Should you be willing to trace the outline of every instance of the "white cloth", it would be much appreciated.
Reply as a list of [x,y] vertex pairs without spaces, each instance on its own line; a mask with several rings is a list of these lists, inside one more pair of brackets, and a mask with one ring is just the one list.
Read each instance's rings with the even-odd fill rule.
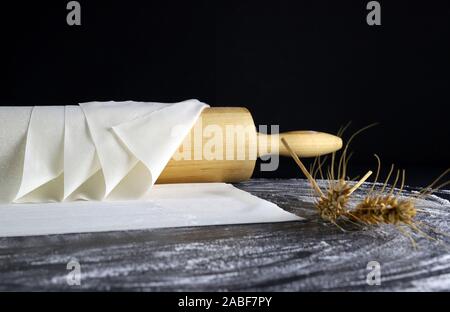
[[223,183],[209,183],[205,184],[177,184],[155,185],[152,190],[145,198],[138,201],[115,201],[109,202],[83,201],[61,202],[42,204],[10,204],[0,205],[0,237],[92,232],[145,229],[172,227],[197,226],[229,224],[279,222],[301,220],[301,218],[285,211],[274,204],[254,196],[231,185]]
[[196,100],[190,100],[172,104],[149,102],[95,102],[83,103],[75,106],[0,107],[0,203],[20,202],[24,203],[39,202],[67,201],[81,199],[90,200],[117,200],[138,199],[147,193],[155,182],[165,166],[191,129],[202,111],[207,105]]

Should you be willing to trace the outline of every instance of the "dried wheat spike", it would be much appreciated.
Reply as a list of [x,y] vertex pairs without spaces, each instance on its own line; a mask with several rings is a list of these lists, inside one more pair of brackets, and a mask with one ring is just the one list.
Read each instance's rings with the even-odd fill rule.
[[347,210],[347,206],[350,198],[352,187],[344,180],[340,179],[334,183],[330,183],[329,187],[326,193],[318,198],[315,204],[319,214],[323,219],[327,221],[334,222],[340,217],[346,215]]
[[[443,183],[437,187],[433,188],[436,183],[450,171],[449,168],[443,173],[432,183],[421,191],[417,196],[401,197],[405,181],[405,170],[402,171],[401,187],[395,195],[394,191],[400,175],[400,171],[398,171],[390,192],[385,191],[394,168],[393,164],[380,192],[374,192],[374,187],[380,172],[381,162],[379,157],[375,154],[378,164],[377,173],[372,187],[368,193],[360,203],[354,209],[347,212],[349,219],[365,224],[372,225],[388,224],[396,226],[399,231],[410,239],[414,246],[417,246],[410,233],[406,232],[401,226],[405,226],[429,239],[436,240],[424,232],[420,228],[415,220],[418,210],[416,207],[416,200],[432,193],[438,189],[450,183],[450,181]],[[423,224],[431,228],[430,226]]]
[[[350,185],[345,179],[348,160],[347,155],[348,146],[355,136],[366,129],[374,125],[370,125],[354,133],[349,140],[339,160],[338,171],[338,179],[335,181],[334,174],[335,153],[332,154],[331,167],[328,173],[328,187],[325,193],[319,187],[315,179],[306,168],[302,162],[291,148],[285,138],[281,138],[281,140],[301,170],[310,182],[312,187],[316,194],[317,198],[315,206],[320,216],[325,220],[331,222],[336,225],[336,220],[342,216],[346,216],[347,212],[347,205],[353,192],[362,185],[362,183],[368,179],[372,172],[368,171],[361,180],[354,185]],[[318,170],[323,177],[321,168],[322,164],[319,159],[319,166]],[[311,172],[314,172],[314,168],[311,168]]]
[[357,205],[355,209],[350,212],[349,216],[356,221],[361,221],[365,223],[375,225],[383,223],[396,225],[401,224],[411,225],[414,224],[414,217],[416,216],[417,212],[414,201],[410,199],[400,199],[392,195],[386,196],[377,196],[367,197]]

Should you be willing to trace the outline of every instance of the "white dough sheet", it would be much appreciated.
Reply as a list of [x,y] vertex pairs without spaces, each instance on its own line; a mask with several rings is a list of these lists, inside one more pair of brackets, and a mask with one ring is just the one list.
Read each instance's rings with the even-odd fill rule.
[[0,203],[19,203],[65,201],[82,199],[89,200],[123,200],[140,198],[148,192],[169,160],[193,126],[201,112],[207,105],[196,100],[190,100],[172,104],[149,102],[96,102],[82,103],[78,106],[0,107]]
[[207,105],[195,99],[172,104],[152,102],[91,102],[67,106],[0,107],[0,236],[13,236],[120,230],[200,225],[288,221],[301,219],[272,204],[224,183],[153,185],[166,165]]
[[294,221],[302,219],[283,210],[274,204],[259,198],[226,183],[204,183],[202,184],[171,184],[155,185],[151,191],[143,199],[132,201],[114,201],[110,202],[78,201],[42,204],[16,204],[0,205],[0,233],[1,237],[75,233],[148,229],[174,227],[219,225]]

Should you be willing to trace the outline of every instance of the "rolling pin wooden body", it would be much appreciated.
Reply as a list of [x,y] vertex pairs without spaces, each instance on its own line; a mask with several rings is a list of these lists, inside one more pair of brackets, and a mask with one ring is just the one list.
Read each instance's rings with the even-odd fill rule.
[[278,153],[283,156],[289,156],[288,152],[280,142],[281,137],[285,138],[299,157],[311,157],[323,155],[339,150],[342,146],[342,141],[339,137],[325,133],[310,131],[295,131],[269,135],[256,132],[256,128],[251,113],[244,107],[216,107],[204,109],[191,131],[158,178],[157,183],[223,182],[236,182],[248,180],[254,171],[257,157]]

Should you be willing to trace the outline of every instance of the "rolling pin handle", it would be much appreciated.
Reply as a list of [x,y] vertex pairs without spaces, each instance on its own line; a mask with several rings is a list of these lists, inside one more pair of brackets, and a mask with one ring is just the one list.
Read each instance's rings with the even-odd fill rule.
[[327,133],[312,131],[291,131],[278,134],[267,135],[267,134],[258,133],[258,158],[266,155],[275,154],[278,150],[280,155],[285,156],[291,156],[284,145],[280,143],[281,138],[284,138],[289,144],[294,152],[300,157],[316,157],[334,152],[342,148],[343,143],[341,138]]

